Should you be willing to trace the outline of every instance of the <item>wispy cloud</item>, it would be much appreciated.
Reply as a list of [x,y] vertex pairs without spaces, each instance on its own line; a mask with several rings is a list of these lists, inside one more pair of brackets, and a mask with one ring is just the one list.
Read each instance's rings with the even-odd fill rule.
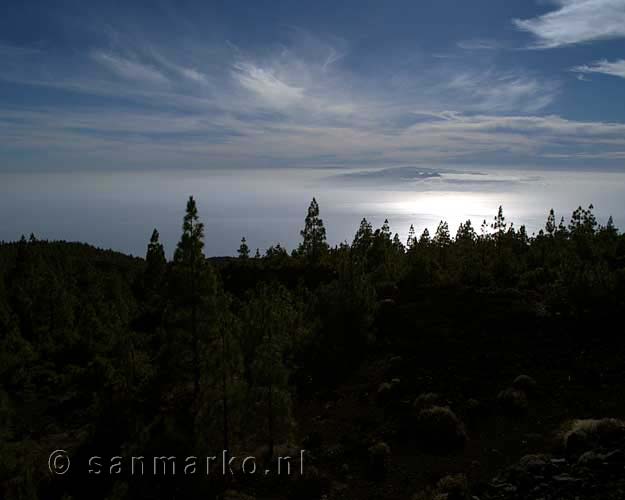
[[120,42],[107,44],[107,49],[87,51],[71,60],[42,58],[18,65],[7,65],[0,78],[14,83],[49,87],[69,93],[91,94],[107,100],[106,111],[85,107],[86,98],[45,106],[0,108],[0,149],[13,152],[12,158],[19,158],[21,151],[57,159],[58,164],[82,165],[87,160],[94,165],[215,167],[298,166],[357,166],[370,167],[487,162],[577,161],[573,153],[595,154],[602,162],[619,161],[618,152],[625,149],[625,125],[599,122],[572,121],[556,116],[540,116],[560,93],[560,82],[522,68],[502,69],[490,58],[488,64],[481,60],[416,58],[393,65],[380,64],[374,74],[349,63],[349,52],[342,40],[322,39],[297,31],[287,43],[250,49],[225,43],[183,46],[119,37]]
[[234,65],[233,72],[234,79],[244,88],[260,98],[264,102],[280,109],[298,102],[304,97],[304,89],[287,83],[276,76],[272,70],[263,68],[248,62],[239,62]]
[[612,39],[625,37],[625,0],[552,0],[559,8],[538,17],[527,19],[514,19],[514,24],[520,29],[533,34],[538,39],[535,48],[552,48],[604,39]]
[[121,109],[111,109],[105,113],[92,110],[69,112],[58,109],[30,111],[0,109],[0,149],[47,154],[51,159],[79,155],[95,164],[171,166],[172,162],[196,167],[315,166],[344,166],[356,163],[364,168],[392,164],[430,166],[431,162],[481,163],[495,160],[500,162],[545,160],[580,161],[590,157],[603,161],[619,161],[625,146],[625,124],[571,121],[557,116],[471,115],[453,112],[423,113],[418,123],[389,130],[374,115],[369,122],[343,125],[308,120],[303,116],[293,117],[288,123],[272,120],[253,121],[234,117],[226,110],[211,114],[198,110],[181,115],[169,112],[133,112]]
[[580,153],[573,153],[547,154],[543,155],[547,158],[562,159],[582,159],[589,160],[587,159],[598,160],[625,160],[625,151],[610,151],[608,152]]
[[94,51],[91,55],[94,61],[99,63],[120,77],[130,80],[160,84],[168,83],[168,78],[162,73],[153,67],[115,55],[100,51]]
[[572,71],[578,73],[597,73],[625,78],[625,59],[618,60],[611,62],[604,59],[588,65],[582,65],[572,68]]
[[462,40],[457,43],[457,45],[460,49],[467,50],[495,50],[503,48],[505,46],[500,42],[493,39],[482,39],[479,38],[475,39]]
[[153,48],[149,49],[149,55],[164,69],[193,82],[203,84],[208,83],[208,76],[203,72],[194,67],[189,67],[172,61]]
[[483,72],[474,72],[462,73],[454,77],[447,85],[452,89],[463,92],[471,99],[474,108],[484,111],[497,112],[517,111],[530,113],[539,111],[551,103],[559,91],[559,86],[557,82],[526,75],[521,72],[509,72],[499,73],[493,70]]

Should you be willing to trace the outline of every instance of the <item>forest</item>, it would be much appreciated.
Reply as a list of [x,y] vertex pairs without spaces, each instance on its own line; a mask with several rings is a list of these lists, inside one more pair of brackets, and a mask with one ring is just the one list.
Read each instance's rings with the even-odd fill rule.
[[[454,232],[443,220],[433,234],[411,228],[406,242],[391,231],[388,221],[376,229],[364,218],[351,241],[329,246],[318,202],[313,198],[302,222],[301,243],[290,252],[278,243],[262,253],[243,238],[236,257],[208,257],[212,235],[206,235],[195,199],[188,198],[179,240],[170,261],[155,228],[143,259],[79,243],[39,240],[35,235],[0,244],[0,499],[107,499],[208,498],[241,499],[368,499],[625,498],[625,413],[623,312],[625,308],[625,237],[610,220],[598,222],[591,207],[576,209],[566,220],[547,210],[545,226],[535,235],[507,220],[502,210],[476,228],[469,219]],[[232,456],[255,456],[261,470],[270,470],[279,456],[303,457],[291,475],[242,473],[239,465],[226,475],[182,474],[134,476],[124,460],[133,456],[209,457],[225,451]],[[53,474],[48,463],[52,450],[67,450],[72,466],[65,474]],[[89,457],[99,456],[100,474],[89,473]]]

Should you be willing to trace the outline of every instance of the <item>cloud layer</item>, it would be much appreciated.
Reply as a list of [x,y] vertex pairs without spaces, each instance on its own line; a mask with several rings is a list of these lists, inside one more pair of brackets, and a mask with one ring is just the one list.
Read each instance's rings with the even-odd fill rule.
[[[352,56],[350,43],[337,37],[315,35],[302,29],[290,29],[282,42],[244,48],[227,41],[209,43],[189,37],[184,44],[162,43],[136,32],[110,32],[104,40],[69,55],[13,46],[0,46],[3,68],[0,80],[35,96],[42,88],[63,98],[42,105],[0,105],[0,148],[4,153],[4,169],[47,163],[50,168],[171,167],[176,165],[202,168],[387,166],[490,163],[513,166],[562,162],[584,163],[590,158],[612,165],[621,160],[625,145],[625,124],[566,119],[551,111],[564,86],[560,79],[514,64],[501,65],[491,53],[500,46],[495,40],[475,39],[457,44],[463,57],[439,58],[430,53],[394,51],[398,60],[380,61],[375,72],[365,72]],[[573,18],[597,0],[561,1],[559,10],[526,23],[568,24],[570,34]],[[602,61],[573,69],[581,75],[598,72],[620,76],[624,61]],[[623,2],[610,1],[601,3],[616,8]],[[467,51],[482,54],[465,60]]]

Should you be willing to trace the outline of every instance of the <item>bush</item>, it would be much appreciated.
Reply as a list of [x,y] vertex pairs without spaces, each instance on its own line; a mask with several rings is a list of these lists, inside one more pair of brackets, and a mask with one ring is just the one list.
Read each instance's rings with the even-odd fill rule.
[[467,500],[470,498],[469,493],[469,488],[466,475],[462,474],[452,474],[443,477],[438,482],[435,488],[431,488],[416,494],[412,498],[412,500]]
[[507,414],[518,415],[525,413],[528,408],[528,400],[525,391],[510,387],[502,391],[498,394],[497,399],[502,410]]
[[441,494],[446,495],[446,500],[463,500],[469,498],[469,489],[466,475],[462,474],[452,474],[441,478],[437,484],[437,489]]
[[535,379],[527,375],[519,375],[513,382],[511,388],[519,390],[524,392],[528,395],[531,395],[535,393],[537,384]]
[[624,444],[625,440],[625,422],[614,418],[606,418],[602,419],[583,419],[575,420],[564,426],[562,433],[562,443],[567,453],[571,455],[579,455],[586,451],[603,447],[617,447]]
[[424,409],[431,408],[435,406],[444,406],[447,404],[441,396],[435,393],[423,393],[416,398],[413,404],[414,408],[419,411]]
[[384,406],[391,404],[395,404],[399,402],[400,397],[401,393],[400,389],[401,383],[400,379],[394,378],[390,383],[386,382],[379,385],[377,392],[377,401],[379,405]]
[[446,452],[463,447],[467,438],[463,422],[447,407],[435,406],[420,411],[416,419],[415,428],[417,441],[424,447],[429,450],[439,452]]
[[382,480],[385,478],[388,468],[391,450],[387,444],[383,442],[379,442],[368,448],[368,471],[371,478],[375,480]]
[[489,409],[485,404],[476,399],[472,398],[467,400],[465,404],[464,411],[465,418],[469,426],[476,425],[484,418],[488,415]]

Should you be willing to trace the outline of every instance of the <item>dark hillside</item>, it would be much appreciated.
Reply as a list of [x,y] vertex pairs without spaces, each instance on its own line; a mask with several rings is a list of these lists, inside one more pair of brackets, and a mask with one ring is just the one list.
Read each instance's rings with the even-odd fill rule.
[[[578,209],[568,225],[555,226],[552,214],[543,232],[531,236],[507,223],[500,209],[489,230],[478,235],[467,221],[453,238],[443,222],[434,235],[411,236],[406,245],[392,237],[387,223],[375,231],[364,219],[352,243],[329,248],[316,201],[311,204],[302,233],[302,244],[290,254],[278,245],[252,257],[244,239],[237,258],[205,258],[203,228],[191,197],[173,260],[168,262],[155,229],[144,260],[78,243],[29,240],[0,244],[0,489],[3,498],[279,498],[417,498],[526,498],[532,491],[568,498],[579,487],[594,499],[607,483],[620,488],[614,469],[625,465],[622,453],[625,437],[624,338],[620,324],[625,306],[625,238],[610,223],[599,227],[590,209]],[[228,449],[229,456],[254,456],[262,470],[271,470],[282,454],[297,455],[305,449],[304,476],[248,475],[238,462],[232,474],[134,476],[128,464],[133,456],[205,457]],[[50,469],[48,455],[58,449],[66,450],[73,466],[65,475]]]

